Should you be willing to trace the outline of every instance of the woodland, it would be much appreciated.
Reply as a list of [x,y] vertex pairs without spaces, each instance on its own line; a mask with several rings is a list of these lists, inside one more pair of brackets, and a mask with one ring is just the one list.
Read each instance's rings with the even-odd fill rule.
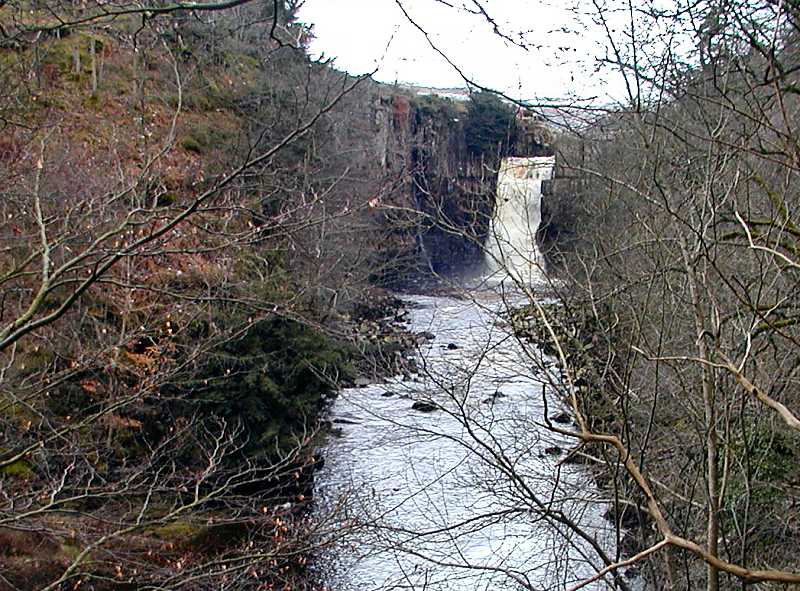
[[488,168],[506,137],[514,113],[491,94],[464,106],[350,76],[307,56],[308,26],[296,21],[297,2],[232,2],[189,9],[169,2],[145,7],[125,2],[5,2],[0,5],[0,499],[0,589],[242,589],[317,588],[307,569],[315,554],[343,533],[309,518],[314,470],[324,460],[315,453],[328,432],[322,412],[339,387],[406,368],[413,339],[393,320],[403,314],[388,289],[426,281],[453,263],[479,260],[493,183]]
[[[625,80],[627,108],[590,116],[577,133],[561,136],[555,194],[545,201],[544,242],[567,287],[560,290],[563,307],[551,315],[560,329],[539,331],[550,343],[558,333],[563,364],[571,368],[573,390],[567,391],[580,425],[578,454],[589,464],[614,467],[606,479],[620,502],[614,518],[637,534],[633,553],[644,560],[655,589],[785,589],[799,584],[797,552],[800,462],[797,379],[797,287],[798,59],[799,5],[795,2],[725,2],[679,3],[662,11],[651,6],[629,11],[626,43],[609,30],[609,61]],[[601,28],[608,25],[599,9],[594,15]]]
[[[0,0],[0,590],[133,589],[321,589],[319,556],[351,533],[336,515],[313,513],[314,473],[325,458],[318,451],[331,431],[324,412],[340,388],[412,370],[419,336],[406,332],[398,292],[463,288],[463,275],[480,269],[495,204],[496,174],[502,157],[556,154],[557,174],[544,196],[538,237],[550,283],[544,296],[529,285],[514,286],[528,301],[508,312],[521,343],[535,343],[559,364],[563,379],[550,385],[569,406],[569,419],[535,424],[574,441],[562,463],[584,465],[607,498],[618,547],[591,581],[605,580],[609,588],[634,588],[620,572],[633,566],[648,589],[789,589],[799,585],[800,485],[798,226],[800,5],[797,0],[587,1],[581,12],[607,39],[607,54],[599,61],[622,79],[626,95],[611,105],[566,101],[556,107],[516,101],[465,76],[471,100],[458,102],[347,74],[308,56],[312,30],[298,19],[299,1],[231,0],[215,3],[42,0]],[[513,458],[497,457],[494,465],[542,519],[564,525],[566,517],[525,487]],[[462,7],[509,42],[525,46],[494,22],[490,2],[473,0]],[[520,114],[537,110],[536,133],[520,125]],[[539,589],[509,572],[509,588]]]

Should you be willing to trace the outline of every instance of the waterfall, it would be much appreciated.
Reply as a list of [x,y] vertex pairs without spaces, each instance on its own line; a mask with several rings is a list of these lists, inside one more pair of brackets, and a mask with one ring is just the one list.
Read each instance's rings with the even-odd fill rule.
[[498,176],[496,206],[486,242],[486,264],[491,278],[498,281],[508,277],[526,284],[531,284],[542,280],[542,261],[536,243],[536,235],[541,219],[542,182],[552,179],[555,165],[555,156],[541,157],[509,157],[502,160]]

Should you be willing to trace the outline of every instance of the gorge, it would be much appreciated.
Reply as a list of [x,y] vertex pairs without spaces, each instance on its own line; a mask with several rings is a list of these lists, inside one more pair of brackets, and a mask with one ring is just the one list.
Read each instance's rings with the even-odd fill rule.
[[[390,377],[381,383],[344,390],[331,407],[330,418],[336,427],[324,451],[326,462],[316,481],[318,502],[323,513],[346,504],[341,530],[351,532],[320,558],[321,575],[331,589],[351,590],[409,589],[452,590],[531,588],[570,588],[604,568],[616,553],[614,530],[602,517],[610,507],[585,467],[560,463],[573,441],[544,427],[552,416],[569,423],[557,392],[564,388],[556,359],[519,340],[508,320],[516,306],[529,303],[517,286],[544,286],[545,278],[536,245],[543,181],[551,179],[556,159],[550,157],[504,157],[498,173],[498,198],[486,246],[486,279],[476,287],[454,284],[451,296],[406,295],[403,299],[410,308],[409,331],[431,336],[416,349],[417,374]],[[620,579],[619,588],[641,588],[637,583]],[[606,589],[605,581],[582,588]]]
[[[345,27],[346,41],[407,59],[415,75],[437,61],[464,87],[437,92],[434,79],[410,85],[345,71],[313,48],[316,29],[301,19],[303,0],[235,0],[219,2],[0,0],[0,591],[317,591],[335,589],[662,589],[670,591],[778,591],[796,587],[800,525],[800,228],[799,157],[800,4],[768,0],[566,3],[564,27],[546,25],[552,3],[424,0],[320,1]],[[392,32],[375,45],[375,20],[362,17],[378,5],[417,37],[409,46]],[[517,62],[493,60],[491,47],[519,53],[524,63],[494,91],[485,80]],[[545,64],[564,82],[547,86],[535,72]],[[619,91],[617,96],[578,96],[601,86]],[[426,19],[424,5],[454,19]],[[452,34],[461,45],[439,45]]]

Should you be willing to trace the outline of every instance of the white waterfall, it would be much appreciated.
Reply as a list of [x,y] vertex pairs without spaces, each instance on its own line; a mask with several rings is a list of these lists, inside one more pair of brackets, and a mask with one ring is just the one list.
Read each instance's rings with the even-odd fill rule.
[[541,202],[543,181],[552,179],[555,165],[555,156],[541,157],[512,157],[503,159],[498,175],[496,204],[489,235],[486,242],[486,261],[491,279],[498,281],[508,277],[525,284],[531,284],[543,280],[542,261],[536,243],[536,233],[541,221]]

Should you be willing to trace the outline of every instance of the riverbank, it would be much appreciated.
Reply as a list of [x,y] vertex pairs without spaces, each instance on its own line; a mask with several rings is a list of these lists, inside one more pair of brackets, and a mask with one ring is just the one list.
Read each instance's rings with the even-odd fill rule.
[[[613,347],[614,336],[600,331],[595,318],[581,308],[569,307],[558,301],[516,309],[510,313],[510,320],[518,337],[530,342],[552,357],[560,372],[562,384],[560,399],[569,410],[548,418],[562,427],[571,424],[577,433],[578,429],[572,408],[573,400],[568,383],[575,389],[579,410],[591,431],[597,433],[618,433],[623,431],[626,393],[615,387],[613,376],[617,370]],[[608,449],[598,445],[582,444],[576,438],[574,446],[566,450],[561,462],[565,464],[579,464],[589,470],[596,486],[608,496],[610,506],[603,516],[619,532],[617,545],[623,559],[631,558],[646,547],[641,538],[650,532],[651,521],[638,488],[621,467],[618,461],[609,458]],[[624,571],[627,579],[636,579],[641,571],[635,566]],[[543,321],[539,309],[548,318],[548,324]]]

